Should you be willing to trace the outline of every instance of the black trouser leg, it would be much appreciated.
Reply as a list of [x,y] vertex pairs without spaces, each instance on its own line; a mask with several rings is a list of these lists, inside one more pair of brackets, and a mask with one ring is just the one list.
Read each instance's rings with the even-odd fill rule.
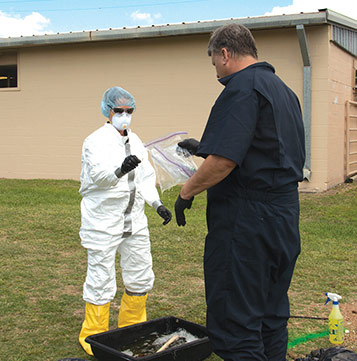
[[280,361],[286,359],[287,346],[288,342],[287,318],[290,313],[288,296],[287,295],[296,261],[296,259],[294,259],[289,266],[280,276],[276,281],[271,283],[267,307],[266,310],[262,325],[262,333],[265,353],[269,361]]
[[209,207],[208,218],[209,232],[206,239],[204,267],[205,275],[207,310],[207,327],[214,352],[226,361],[285,361],[287,342],[287,320],[289,316],[289,306],[287,294],[296,259],[300,249],[300,240],[298,230],[298,207],[289,208],[282,216],[277,216],[278,211],[275,207],[261,202],[239,199],[234,202],[226,199],[214,207]]

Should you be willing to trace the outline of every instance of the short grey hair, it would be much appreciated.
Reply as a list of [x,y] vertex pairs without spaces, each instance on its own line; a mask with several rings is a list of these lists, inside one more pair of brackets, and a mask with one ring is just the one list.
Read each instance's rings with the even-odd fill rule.
[[211,36],[208,45],[208,55],[211,56],[216,53],[216,54],[221,52],[222,48],[226,48],[234,57],[245,56],[250,55],[256,59],[258,58],[256,44],[253,36],[249,29],[243,25],[234,23],[235,24],[226,25],[215,30]]

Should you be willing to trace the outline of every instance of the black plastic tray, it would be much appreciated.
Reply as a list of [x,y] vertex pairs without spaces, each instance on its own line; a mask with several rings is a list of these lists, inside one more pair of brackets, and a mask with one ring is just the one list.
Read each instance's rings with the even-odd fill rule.
[[[211,346],[207,334],[206,327],[172,316],[152,320],[134,325],[105,332],[87,337],[86,340],[91,346],[94,356],[100,361],[149,361],[153,360],[162,361],[201,361],[207,358],[212,352]],[[117,349],[133,343],[142,338],[155,332],[161,334],[174,332],[182,328],[200,339],[177,346],[169,348],[165,350],[148,356],[138,357],[130,356],[119,351]]]

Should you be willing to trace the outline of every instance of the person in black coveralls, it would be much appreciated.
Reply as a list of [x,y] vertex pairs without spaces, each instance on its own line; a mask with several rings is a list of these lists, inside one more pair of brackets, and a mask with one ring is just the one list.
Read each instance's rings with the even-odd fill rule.
[[204,265],[207,311],[207,327],[214,352],[226,361],[238,361],[258,360],[281,361],[286,359],[288,337],[287,324],[289,313],[288,291],[296,261],[300,251],[298,182],[303,181],[303,167],[305,159],[304,129],[299,101],[293,91],[276,75],[273,66],[265,62],[258,62],[256,45],[253,36],[245,26],[232,24],[218,29],[211,36],[208,47],[208,53],[216,70],[218,79],[225,87],[214,104],[200,142],[191,138],[183,140],[179,145],[195,155],[205,157],[204,161],[196,173],[183,186],[175,204],[176,221],[180,227],[186,224],[184,210],[190,209],[195,195],[207,189],[207,218],[208,232],[205,245]]

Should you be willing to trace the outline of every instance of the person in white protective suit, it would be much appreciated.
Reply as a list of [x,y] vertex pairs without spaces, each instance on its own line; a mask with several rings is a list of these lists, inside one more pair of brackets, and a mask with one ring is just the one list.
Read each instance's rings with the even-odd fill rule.
[[88,263],[87,274],[83,289],[83,298],[86,302],[85,318],[79,337],[80,344],[88,354],[93,355],[90,344],[84,341],[87,336],[107,331],[109,327],[109,312],[110,304],[116,293],[115,257],[117,252],[121,255],[120,263],[125,290],[121,300],[118,321],[118,328],[133,324],[146,321],[146,305],[147,292],[153,288],[154,278],[147,219],[144,213],[145,202],[156,209],[157,213],[164,219],[164,225],[171,221],[171,213],[162,203],[156,188],[155,172],[148,159],[147,151],[138,136],[129,129],[132,114],[135,109],[135,101],[132,95],[120,87],[112,87],[104,93],[101,105],[102,114],[108,118],[108,122],[85,139],[82,150],[81,186],[79,191],[82,196],[80,237],[82,246],[88,250]]

